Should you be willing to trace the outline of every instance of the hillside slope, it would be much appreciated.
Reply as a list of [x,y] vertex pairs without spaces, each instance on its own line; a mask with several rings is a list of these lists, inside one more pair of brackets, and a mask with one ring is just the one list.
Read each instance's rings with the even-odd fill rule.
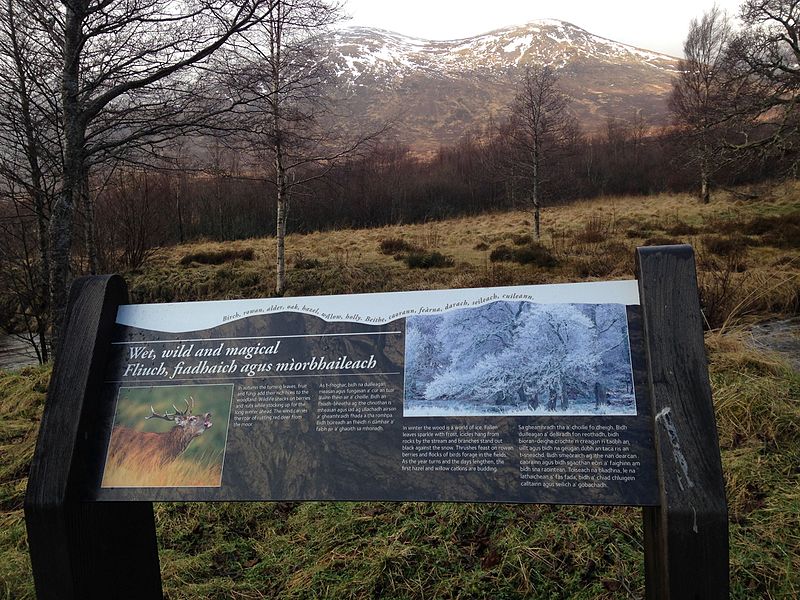
[[513,96],[515,83],[526,65],[546,63],[559,71],[564,89],[573,99],[572,109],[585,128],[595,130],[602,128],[607,118],[632,118],[639,110],[651,126],[667,122],[666,96],[671,88],[671,78],[678,70],[678,59],[608,40],[569,23],[553,20],[540,20],[520,26],[501,29],[470,38],[450,41],[422,40],[379,29],[359,27],[340,29],[318,39],[319,56],[334,72],[343,108],[361,124],[395,120],[398,138],[418,149],[435,149],[440,144],[451,144],[465,133],[485,126],[492,115],[500,115]]

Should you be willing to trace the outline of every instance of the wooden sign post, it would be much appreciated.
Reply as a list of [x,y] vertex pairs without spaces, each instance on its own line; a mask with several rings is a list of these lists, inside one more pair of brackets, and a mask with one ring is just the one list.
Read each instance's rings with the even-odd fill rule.
[[637,269],[644,325],[650,394],[652,400],[660,501],[659,506],[644,508],[645,560],[648,598],[727,598],[729,594],[728,516],[718,439],[707,366],[693,252],[689,245],[662,247],[637,248]]
[[[162,594],[152,501],[166,500],[446,500],[643,506],[647,598],[726,598],[728,594],[728,529],[724,486],[706,363],[693,254],[690,246],[643,247],[637,251],[638,283],[624,282],[192,304],[127,306],[127,286],[119,276],[82,278],[74,283],[28,482],[25,512],[37,596],[41,599],[160,598]],[[136,457],[159,467],[176,460],[190,460],[192,445],[219,449],[200,486],[172,480],[135,480],[115,463],[127,445],[146,438],[148,453],[158,452],[160,436],[178,436],[183,441],[167,456]],[[507,364],[482,360],[481,350],[501,356],[480,334],[489,324],[502,339]],[[277,446],[276,456],[306,456],[310,459],[288,466],[268,454]],[[565,460],[537,463],[553,444]],[[595,374],[586,382],[567,371],[568,364]],[[555,362],[536,358],[554,347],[562,358]],[[428,358],[432,348],[439,348],[438,363]],[[367,455],[375,463],[353,465]]]
[[49,599],[78,600],[99,598],[160,598],[162,593],[152,503],[142,502],[88,503],[75,500],[74,490],[86,477],[87,458],[77,451],[80,438],[88,439],[97,422],[99,392],[118,306],[128,301],[127,285],[120,276],[102,276],[77,279],[72,285],[60,348],[54,365],[33,461],[31,465],[25,502],[26,525],[37,597],[41,600]]

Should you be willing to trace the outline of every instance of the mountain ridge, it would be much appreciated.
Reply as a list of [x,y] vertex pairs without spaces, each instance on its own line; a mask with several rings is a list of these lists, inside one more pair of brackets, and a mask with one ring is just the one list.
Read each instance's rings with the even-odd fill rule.
[[396,120],[395,135],[399,141],[422,151],[457,142],[466,133],[478,131],[503,114],[514,95],[514,86],[527,64],[546,64],[558,71],[563,89],[572,99],[571,109],[584,129],[591,132],[601,130],[609,119],[630,119],[639,114],[651,126],[665,125],[669,120],[666,100],[679,65],[678,58],[604,38],[568,22],[554,19],[537,19],[524,24],[499,28],[479,35],[451,40],[426,40],[375,27],[353,26],[334,30],[318,38],[317,51],[333,72],[337,97],[360,126],[388,120]]

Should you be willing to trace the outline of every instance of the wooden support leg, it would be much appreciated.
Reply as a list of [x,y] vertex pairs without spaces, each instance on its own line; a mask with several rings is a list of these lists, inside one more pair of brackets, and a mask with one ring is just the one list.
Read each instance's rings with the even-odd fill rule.
[[728,598],[729,592],[729,561],[727,508],[717,432],[709,382],[696,280],[694,253],[689,245],[638,248],[637,265],[648,368],[648,379],[654,415],[654,435],[660,494],[660,506],[643,509],[647,595],[648,599],[704,599]]
[[83,503],[71,498],[71,483],[84,477],[86,457],[79,456],[77,449],[83,433],[92,429],[92,418],[98,412],[95,405],[102,382],[109,345],[118,306],[127,301],[127,286],[118,275],[77,279],[72,287],[60,347],[53,370],[43,417],[29,476],[25,505],[26,526],[37,595],[40,600],[51,599],[79,600],[94,599],[154,599],[162,596],[152,503]]

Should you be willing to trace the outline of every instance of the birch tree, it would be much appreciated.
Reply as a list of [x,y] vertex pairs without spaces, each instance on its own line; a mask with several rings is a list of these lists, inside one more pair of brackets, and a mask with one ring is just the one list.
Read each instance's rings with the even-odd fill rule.
[[[197,72],[217,50],[246,32],[269,15],[276,0],[61,0],[62,10],[49,25],[53,46],[61,50],[60,110],[63,127],[63,167],[60,177],[60,191],[54,202],[50,227],[50,281],[55,338],[58,334],[65,311],[70,273],[70,255],[73,244],[76,207],[81,200],[92,163],[138,145],[157,142],[208,117],[197,101],[203,81]],[[88,225],[93,226],[92,208],[90,204],[85,209]]]
[[4,0],[0,6],[0,194],[9,210],[2,216],[3,250],[0,264],[6,284],[6,292],[14,294],[17,310],[24,320],[30,334],[28,338],[42,363],[48,361],[49,299],[49,246],[48,230],[57,177],[61,165],[57,78],[53,76],[58,62],[49,45],[49,37],[43,25],[54,17],[51,6],[32,12],[31,5],[15,0]]
[[726,109],[730,102],[733,91],[727,54],[732,35],[732,29],[727,15],[715,6],[698,20],[693,20],[684,45],[684,56],[679,65],[680,74],[674,78],[669,104],[674,120],[687,140],[687,154],[690,162],[694,163],[699,181],[699,196],[702,203],[708,204],[711,196],[710,185],[712,176],[722,163],[722,151],[725,147]]
[[729,107],[729,118],[737,120],[739,139],[729,146],[740,155],[780,155],[794,157],[791,162],[795,173],[797,169],[797,154],[800,149],[800,35],[800,3],[796,0],[746,0],[742,3],[739,16],[741,27],[729,44],[729,55],[739,92],[735,102]]
[[568,111],[569,98],[559,89],[557,73],[548,65],[529,65],[525,69],[519,84],[517,93],[511,105],[511,135],[518,152],[517,168],[524,173],[530,185],[530,199],[534,212],[534,232],[536,239],[540,239],[540,212],[542,204],[542,184],[545,179],[546,154],[568,133],[573,124]]
[[264,92],[264,128],[273,164],[273,176],[270,182],[274,187],[276,207],[276,295],[284,295],[286,288],[285,240],[292,192],[307,182],[305,177],[297,177],[298,171],[317,160],[323,138],[316,132],[317,116],[325,101],[322,90],[326,77],[326,72],[321,64],[314,61],[313,48],[309,41],[311,35],[338,20],[340,16],[339,5],[315,0],[280,0],[263,28],[267,41],[263,55],[262,84]]
[[347,127],[331,127],[332,121],[348,119],[342,115],[335,115],[332,101],[328,94],[332,77],[326,65],[315,53],[315,37],[343,17],[341,3],[323,0],[276,0],[270,16],[247,36],[247,42],[237,49],[238,55],[230,60],[238,66],[231,70],[229,85],[233,93],[241,95],[243,106],[239,113],[239,124],[228,128],[245,140],[246,148],[262,162],[255,169],[268,184],[272,195],[267,198],[268,205],[274,204],[276,212],[276,276],[275,293],[280,296],[286,292],[286,240],[287,226],[293,197],[305,192],[311,182],[326,176],[337,162],[365,148],[383,132],[383,126],[371,132],[349,132]]

